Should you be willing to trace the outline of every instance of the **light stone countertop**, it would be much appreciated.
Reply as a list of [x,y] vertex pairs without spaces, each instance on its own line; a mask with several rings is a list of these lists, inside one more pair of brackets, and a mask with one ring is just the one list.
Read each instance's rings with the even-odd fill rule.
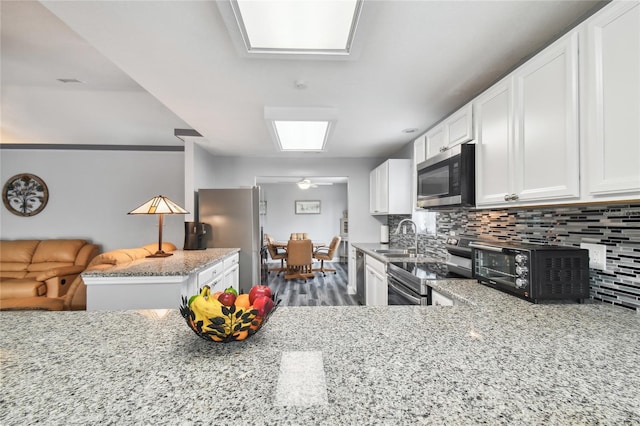
[[105,269],[86,271],[82,273],[82,277],[134,277],[157,276],[186,276],[208,265],[216,262],[232,254],[240,251],[240,248],[209,248],[204,250],[178,250],[174,251],[172,256],[161,258],[145,258],[136,260],[129,263],[118,265]]
[[[0,312],[0,358],[1,374],[0,425],[44,424],[50,425],[91,424],[369,425],[404,424],[605,425],[640,424],[640,353],[639,349],[640,315],[632,311],[604,304],[533,304],[470,281],[462,280],[449,284],[449,291],[470,302],[457,306],[332,307],[279,307],[259,333],[246,341],[225,344],[203,341],[190,330],[177,310],[170,310],[165,318],[149,317],[138,311],[58,312]],[[292,377],[302,385],[302,392],[290,382]],[[292,365],[284,360],[299,360]]]

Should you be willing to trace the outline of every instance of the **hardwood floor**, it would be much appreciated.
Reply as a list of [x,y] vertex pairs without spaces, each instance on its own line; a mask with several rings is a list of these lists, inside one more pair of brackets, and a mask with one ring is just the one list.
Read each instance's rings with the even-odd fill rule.
[[[355,296],[347,293],[348,274],[347,273],[346,264],[335,262],[325,262],[326,267],[336,269],[336,273],[331,272],[327,272],[324,278],[321,272],[316,272],[313,278],[308,279],[306,282],[300,279],[285,280],[282,272],[278,278],[277,272],[270,272],[267,278],[268,285],[271,287],[272,291],[277,292],[279,300],[281,298],[280,306],[333,306],[358,305]],[[269,262],[269,268],[279,267],[279,263]]]

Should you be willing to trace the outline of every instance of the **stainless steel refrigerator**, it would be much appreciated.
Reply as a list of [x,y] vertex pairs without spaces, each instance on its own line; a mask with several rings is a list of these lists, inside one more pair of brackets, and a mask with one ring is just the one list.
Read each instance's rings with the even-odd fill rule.
[[251,188],[221,189],[199,189],[197,197],[198,209],[198,221],[206,224],[210,227],[206,235],[206,248],[240,248],[239,259],[239,276],[241,292],[248,292],[253,285],[260,284],[260,257],[261,243],[259,209],[259,187]]

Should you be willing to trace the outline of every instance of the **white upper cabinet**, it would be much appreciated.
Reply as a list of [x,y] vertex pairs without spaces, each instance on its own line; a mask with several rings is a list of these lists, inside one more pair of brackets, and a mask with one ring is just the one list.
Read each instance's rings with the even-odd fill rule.
[[431,129],[425,135],[425,159],[429,158],[452,147],[469,141],[473,139],[473,115],[472,104],[470,103],[448,117]]
[[573,33],[555,43],[514,72],[515,102],[515,176],[515,193],[520,201],[537,200],[576,199],[580,196],[579,179],[579,163],[578,54],[578,33]]
[[412,210],[411,181],[412,173],[411,160],[407,159],[391,159],[384,162],[370,173],[370,213],[375,215],[394,214],[411,214]]
[[447,149],[459,144],[467,142],[473,139],[473,122],[472,103],[469,103],[450,116],[445,121],[445,130],[447,145]]
[[514,160],[513,150],[512,111],[512,89],[511,78],[507,78],[486,91],[474,100],[474,107],[476,143],[476,205],[483,205],[499,204],[506,202],[515,189],[512,189]]
[[640,2],[613,2],[588,20],[583,29],[583,56],[584,94],[582,102],[584,140],[583,165],[583,198],[587,201],[601,201],[635,199],[640,198]]
[[579,179],[578,63],[578,36],[574,33],[559,40],[553,44],[474,100],[474,111],[476,142],[476,201],[479,206],[521,205],[574,200],[580,196]]

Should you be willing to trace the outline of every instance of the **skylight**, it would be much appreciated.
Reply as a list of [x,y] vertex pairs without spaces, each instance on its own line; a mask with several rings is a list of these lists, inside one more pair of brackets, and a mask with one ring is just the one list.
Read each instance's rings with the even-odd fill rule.
[[324,149],[330,125],[329,121],[274,121],[273,123],[275,130],[276,138],[281,150],[286,151],[320,151]]
[[286,53],[349,54],[362,4],[362,0],[284,0],[280,1],[270,0],[231,0],[232,7],[248,52],[264,53],[269,52]]

